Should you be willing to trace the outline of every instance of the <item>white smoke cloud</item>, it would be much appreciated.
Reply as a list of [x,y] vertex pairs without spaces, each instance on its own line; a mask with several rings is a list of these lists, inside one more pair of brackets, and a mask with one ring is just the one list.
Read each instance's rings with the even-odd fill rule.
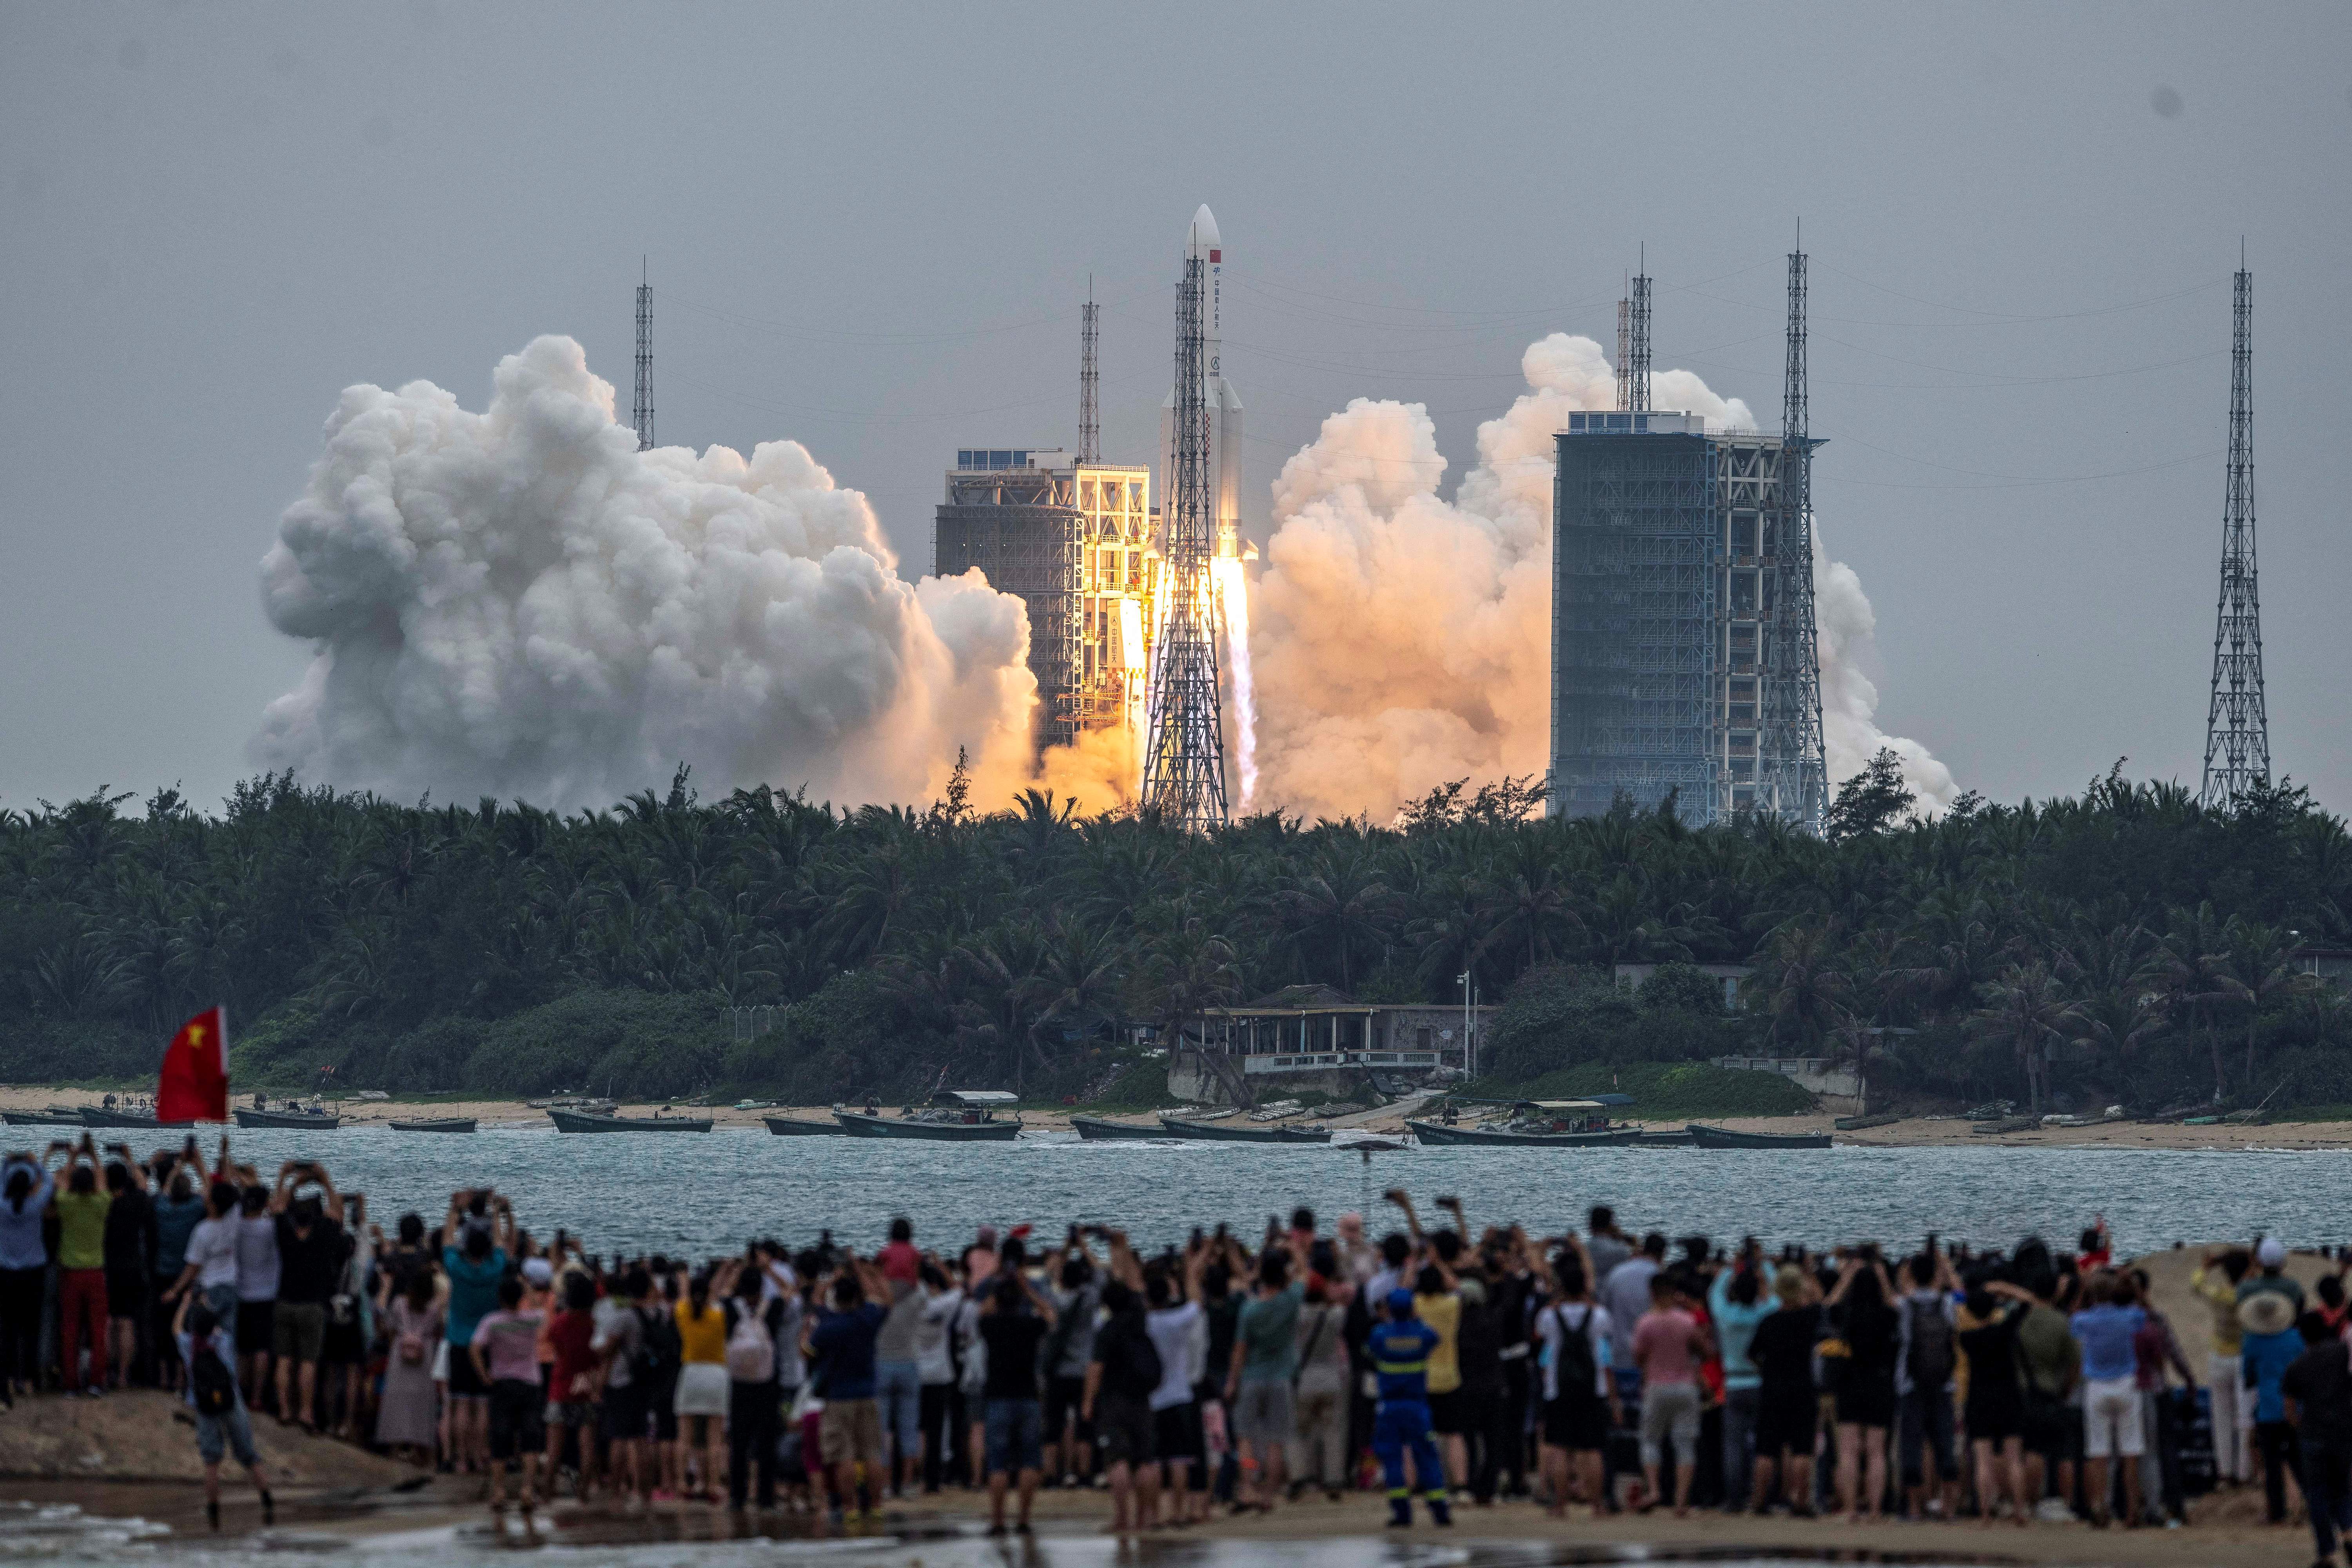
[[251,748],[256,762],[345,786],[463,800],[491,794],[561,807],[604,806],[688,763],[710,790],[767,783],[842,801],[924,801],[938,795],[961,746],[1006,790],[1026,770],[1028,716],[1035,697],[1023,605],[978,576],[905,582],[870,507],[790,440],[760,444],[748,461],[730,448],[637,450],[635,431],[614,423],[613,386],[589,373],[578,342],[546,335],[498,364],[489,408],[475,415],[430,383],[348,388],[326,429],[326,449],[262,565],[265,607],[278,630],[313,642],[316,655],[297,688],[271,703]]
[[[1528,347],[1521,366],[1530,390],[1478,431],[1479,459],[1449,502],[1437,493],[1446,467],[1423,405],[1359,399],[1326,419],[1318,437],[1287,461],[1274,486],[1275,531],[1265,552],[1253,636],[1261,706],[1259,798],[1310,817],[1361,814],[1384,822],[1400,804],[1452,779],[1543,773],[1549,755],[1551,506],[1555,437],[1570,412],[1615,406],[1615,374],[1593,340],[1558,332]],[[1871,722],[1876,690],[1850,660],[1872,631],[1871,611],[1850,568],[1818,565],[1827,752],[1833,782],[1857,771],[1880,743],[1895,745],[1921,795],[1939,805],[1952,798],[1949,773],[1915,742],[1884,738]],[[1654,406],[1701,413],[1712,427],[1755,429],[1746,404],[1714,394],[1694,372],[1670,370],[1652,377]]]

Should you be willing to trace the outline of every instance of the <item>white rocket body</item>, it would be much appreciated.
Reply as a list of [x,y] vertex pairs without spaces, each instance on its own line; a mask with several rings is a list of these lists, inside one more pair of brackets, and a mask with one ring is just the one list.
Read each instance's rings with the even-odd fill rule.
[[[1205,397],[1209,417],[1209,486],[1214,507],[1218,554],[1236,553],[1241,526],[1243,403],[1223,373],[1221,331],[1223,247],[1215,218],[1204,204],[1194,214],[1184,247],[1187,262],[1198,257],[1203,263],[1202,312],[1204,337]],[[1173,502],[1173,386],[1163,403],[1161,438],[1163,467],[1160,492],[1164,509]]]

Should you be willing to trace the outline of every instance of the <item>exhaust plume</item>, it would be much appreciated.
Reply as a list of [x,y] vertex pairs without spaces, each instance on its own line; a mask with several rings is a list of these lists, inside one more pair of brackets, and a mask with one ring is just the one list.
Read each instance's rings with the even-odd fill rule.
[[[1274,486],[1274,530],[1259,580],[1253,640],[1257,672],[1259,796],[1267,805],[1312,817],[1367,816],[1383,823],[1403,803],[1451,780],[1542,773],[1548,765],[1553,438],[1570,411],[1615,407],[1615,373],[1592,340],[1557,332],[1528,347],[1521,364],[1529,390],[1478,431],[1478,459],[1449,502],[1438,493],[1446,466],[1424,405],[1359,399],[1326,419],[1318,438],[1286,462]],[[1885,738],[1873,722],[1877,692],[1852,662],[1869,639],[1874,620],[1852,569],[1822,558],[1816,545],[1826,749],[1832,783],[1858,771],[1881,743],[1895,747],[1923,803],[1940,807],[1953,797],[1949,773],[1916,742]],[[1718,427],[1755,428],[1745,403],[1714,394],[1696,374],[1675,369],[1653,376],[1654,406],[1698,412]]]
[[326,448],[261,566],[265,609],[279,631],[311,641],[315,655],[297,688],[269,704],[251,749],[256,763],[338,784],[407,796],[513,796],[560,808],[602,807],[690,763],[707,789],[769,784],[844,801],[922,802],[939,795],[961,747],[970,749],[981,798],[1002,798],[1026,776],[1028,717],[1035,698],[1022,600],[991,589],[980,575],[905,582],[864,495],[841,488],[797,441],[761,443],[748,460],[729,447],[636,449],[635,433],[614,421],[614,395],[570,337],[543,336],[498,364],[488,409],[472,414],[431,383],[348,388],[326,427]]

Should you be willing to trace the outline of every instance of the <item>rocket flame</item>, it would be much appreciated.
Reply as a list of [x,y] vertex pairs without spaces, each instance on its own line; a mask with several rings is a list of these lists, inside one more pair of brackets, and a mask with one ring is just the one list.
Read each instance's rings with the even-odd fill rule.
[[1257,782],[1255,746],[1255,704],[1249,644],[1250,629],[1247,584],[1241,559],[1225,555],[1213,562],[1213,576],[1227,637],[1234,710],[1235,752],[1240,782],[1238,806],[1245,811],[1252,803]]

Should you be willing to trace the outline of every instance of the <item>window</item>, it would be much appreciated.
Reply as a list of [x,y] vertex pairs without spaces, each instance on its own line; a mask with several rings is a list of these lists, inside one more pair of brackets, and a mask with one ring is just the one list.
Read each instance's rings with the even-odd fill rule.
[[1736,511],[1731,514],[1730,528],[1730,553],[1734,556],[1755,556],[1759,552],[1759,518],[1755,512]]

